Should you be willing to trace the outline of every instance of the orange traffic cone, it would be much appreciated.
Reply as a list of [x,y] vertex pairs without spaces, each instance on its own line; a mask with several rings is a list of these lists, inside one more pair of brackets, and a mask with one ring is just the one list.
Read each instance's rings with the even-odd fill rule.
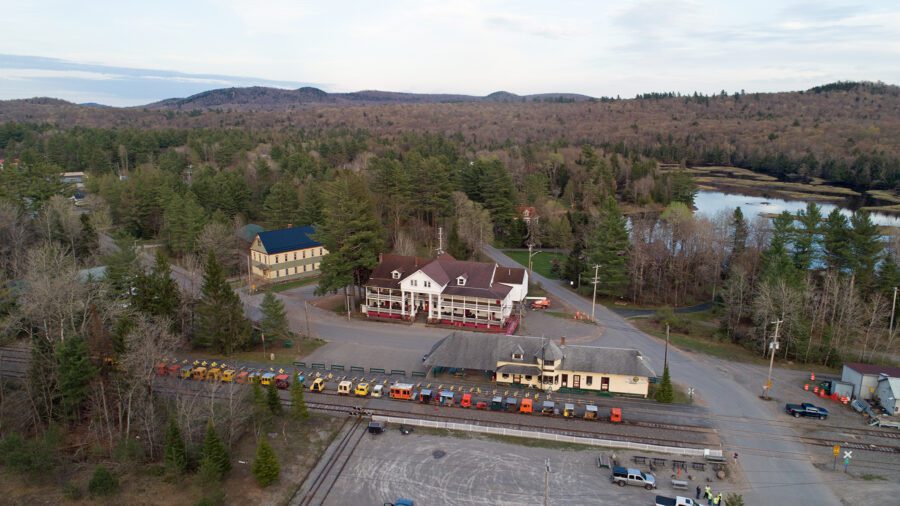
[[815,373],[813,372],[811,372],[810,377],[810,381],[815,381]]
[[804,390],[807,391],[809,390],[809,385],[808,383],[804,385]]

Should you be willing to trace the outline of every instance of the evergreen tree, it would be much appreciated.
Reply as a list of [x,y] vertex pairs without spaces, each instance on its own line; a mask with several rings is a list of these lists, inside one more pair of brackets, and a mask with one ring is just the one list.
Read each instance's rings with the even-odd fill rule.
[[62,341],[57,347],[56,352],[58,361],[59,387],[62,411],[72,420],[77,420],[81,412],[81,408],[87,396],[90,383],[96,375],[97,371],[90,359],[87,346],[82,336],[72,336]]
[[150,315],[167,318],[176,319],[180,305],[180,292],[176,282],[172,277],[170,264],[166,256],[161,250],[157,250],[154,265],[150,273],[140,275],[138,279],[139,288],[135,295],[135,304],[138,309]]
[[771,281],[782,279],[792,282],[797,281],[797,272],[789,252],[790,242],[794,234],[794,216],[789,211],[784,211],[773,219],[772,235],[770,241],[769,246],[763,254],[763,272],[765,277]]
[[283,409],[278,392],[273,382],[267,386],[266,399],[266,403],[269,410],[273,416],[279,416],[283,413]]
[[288,181],[280,181],[273,185],[263,204],[263,216],[268,227],[272,229],[279,229],[288,227],[290,225],[298,225],[297,220],[297,211],[300,206],[297,190]]
[[330,253],[323,258],[321,265],[321,275],[317,292],[321,294],[343,289],[346,296],[348,286],[362,286],[378,263],[379,255],[384,247],[381,224],[376,215],[366,181],[360,176],[348,171],[342,171],[336,177],[334,181],[326,185],[325,195],[327,204],[323,211],[323,222],[317,231],[317,238]]
[[260,307],[262,313],[262,317],[259,324],[261,333],[266,336],[273,338],[284,338],[288,337],[290,333],[289,329],[283,301],[277,298],[271,291],[267,291],[264,296],[263,300]]
[[746,247],[746,242],[749,235],[747,223],[740,207],[736,207],[733,214],[732,223],[733,231],[732,254],[733,257],[737,257],[745,251]]
[[847,219],[837,207],[828,215],[823,228],[823,237],[825,260],[828,268],[832,270],[843,271],[849,268],[851,263],[850,236],[849,224]]
[[895,287],[900,287],[900,269],[897,264],[897,260],[892,254],[888,253],[879,265],[877,280],[878,289],[884,294],[888,296],[892,296]]
[[206,223],[205,212],[192,192],[181,194],[176,193],[171,196],[163,214],[163,233],[167,247],[174,254],[180,256],[185,254],[192,253],[196,250],[196,240]]
[[200,473],[204,480],[211,482],[218,481],[231,469],[230,458],[224,444],[219,437],[216,431],[212,419],[208,422],[201,455]]
[[569,281],[571,285],[580,290],[583,284],[580,279],[581,275],[586,272],[587,266],[583,257],[584,255],[583,248],[580,241],[575,241],[575,245],[564,260],[563,271],[563,278]]
[[280,467],[276,455],[274,451],[265,439],[261,439],[257,449],[256,456],[252,464],[252,472],[259,486],[264,488],[272,484],[278,480],[280,473]]
[[201,298],[197,307],[197,329],[196,333],[197,343],[204,346],[212,346],[222,353],[229,354],[242,347],[248,342],[251,332],[250,322],[244,317],[243,307],[240,300],[225,279],[223,271],[214,254],[210,252],[206,264]]
[[116,477],[103,465],[98,465],[95,470],[88,485],[88,490],[92,496],[106,496],[115,493],[119,487],[119,483]]
[[291,397],[292,401],[291,412],[293,418],[298,421],[303,421],[309,418],[309,413],[305,401],[304,385],[297,381],[297,376],[295,371],[294,375],[294,379],[291,384]]
[[628,285],[626,255],[629,244],[629,239],[625,220],[614,198],[608,196],[601,204],[598,221],[592,235],[587,239],[588,243],[586,250],[587,256],[587,269],[582,275],[582,279],[594,277],[593,265],[599,265],[598,276],[599,276],[598,293],[610,295],[617,295]]
[[657,388],[655,395],[655,401],[662,403],[672,403],[674,400],[674,389],[671,380],[668,366],[666,363],[662,378]]
[[75,246],[75,253],[76,257],[83,260],[89,257],[98,249],[99,243],[99,237],[92,223],[88,214],[83,214],[79,217],[81,225],[81,230]]
[[251,388],[252,392],[251,396],[253,405],[253,413],[254,421],[258,426],[263,427],[268,426],[272,419],[272,415],[268,406],[266,392],[263,391],[262,387],[258,381],[254,381]]
[[820,207],[815,203],[807,203],[806,209],[798,211],[796,217],[800,225],[795,232],[795,236],[793,252],[793,258],[795,265],[799,270],[804,271],[808,270],[816,263],[821,224],[823,216]]
[[318,225],[322,223],[323,219],[323,209],[325,205],[324,196],[318,184],[314,183],[309,183],[302,189],[297,214],[297,222],[301,225]]
[[167,469],[174,474],[179,474],[184,472],[187,467],[187,454],[184,440],[177,422],[173,416],[169,421],[165,435],[164,448],[164,461]]
[[869,213],[862,211],[855,211],[851,217],[850,244],[851,260],[850,265],[858,286],[864,293],[873,286],[876,266],[880,260],[883,250],[883,243],[881,239],[881,233],[876,225],[872,221]]
[[124,235],[119,235],[115,241],[116,245],[115,252],[105,258],[106,268],[106,280],[112,288],[115,296],[126,296],[130,298],[132,290],[136,285],[141,271],[134,239]]

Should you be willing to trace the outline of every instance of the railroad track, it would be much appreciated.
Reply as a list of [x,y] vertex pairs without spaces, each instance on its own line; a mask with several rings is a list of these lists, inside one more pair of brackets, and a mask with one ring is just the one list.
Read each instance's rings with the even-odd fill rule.
[[[350,457],[356,449],[365,433],[362,417],[358,417],[351,422],[347,420],[342,424],[341,432],[348,423],[353,423],[337,443],[332,445],[334,449],[322,466],[319,472],[314,478],[309,488],[303,496],[297,503],[290,502],[302,506],[308,506],[312,504],[322,504],[331,492],[335,484],[339,479],[348,462]],[[328,484],[321,496],[318,495],[326,483]],[[341,465],[336,468],[339,461]]]

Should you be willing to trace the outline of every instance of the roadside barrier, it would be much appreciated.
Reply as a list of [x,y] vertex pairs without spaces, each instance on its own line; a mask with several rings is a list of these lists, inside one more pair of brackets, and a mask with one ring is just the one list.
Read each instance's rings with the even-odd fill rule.
[[391,369],[390,375],[399,375],[406,376],[406,371],[404,370]]
[[332,364],[330,368],[331,371],[339,371],[343,372],[344,370],[344,365]]
[[562,435],[542,432],[467,424],[377,415],[373,415],[372,420],[406,425],[489,434],[514,437],[537,439],[609,448],[620,448],[632,450],[662,453],[687,456],[716,457],[723,457],[722,450],[665,446],[625,441]]

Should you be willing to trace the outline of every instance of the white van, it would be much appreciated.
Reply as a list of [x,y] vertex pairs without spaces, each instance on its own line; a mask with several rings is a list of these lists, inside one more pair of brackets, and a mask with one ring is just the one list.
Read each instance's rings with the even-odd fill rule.
[[371,394],[371,397],[375,398],[379,398],[382,397],[383,391],[383,386],[382,384],[378,384],[373,387]]

